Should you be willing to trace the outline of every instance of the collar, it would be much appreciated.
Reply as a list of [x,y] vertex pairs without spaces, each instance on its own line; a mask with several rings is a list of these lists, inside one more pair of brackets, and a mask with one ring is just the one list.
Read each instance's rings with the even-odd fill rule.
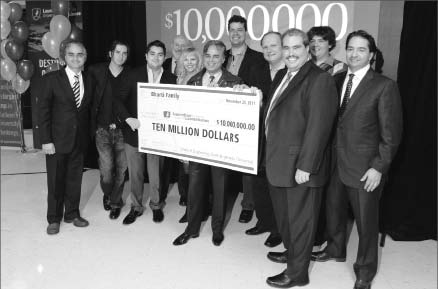
[[79,77],[81,77],[82,71],[81,71],[77,74],[67,66],[65,67],[65,71],[69,79],[73,79],[75,75],[79,75]]
[[247,49],[247,46],[245,42],[242,46],[237,48],[231,47],[231,55],[244,55]]
[[[146,63],[146,65],[147,73],[150,74],[148,73],[153,73],[152,69],[150,68],[149,67]],[[162,67],[160,69],[160,74],[164,73],[162,72],[164,71]]]
[[210,74],[207,70],[205,74],[209,76],[207,77],[214,76],[215,81],[218,81],[222,74],[222,70],[220,70],[214,74]]
[[[366,66],[360,69],[355,72],[354,71],[355,78],[362,79],[368,71],[370,68],[370,64],[367,64]],[[352,73],[354,73],[349,69],[351,68],[348,68],[347,75],[347,76]]]

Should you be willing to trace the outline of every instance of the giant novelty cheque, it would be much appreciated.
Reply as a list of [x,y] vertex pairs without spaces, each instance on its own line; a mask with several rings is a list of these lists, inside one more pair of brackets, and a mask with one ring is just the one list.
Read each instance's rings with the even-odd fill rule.
[[208,87],[198,87],[194,86],[138,83],[138,118],[140,122],[139,135],[139,151],[159,155],[216,166],[253,174],[257,174],[257,160],[260,102],[259,95],[252,93],[248,90],[240,91],[234,91],[230,88]]

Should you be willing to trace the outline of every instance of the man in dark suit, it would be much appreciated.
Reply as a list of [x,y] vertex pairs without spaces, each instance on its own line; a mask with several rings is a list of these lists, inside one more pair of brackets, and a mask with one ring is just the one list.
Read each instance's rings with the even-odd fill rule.
[[336,87],[333,78],[316,66],[309,59],[309,43],[306,33],[297,29],[289,29],[282,35],[283,59],[287,67],[278,73],[273,82],[270,98],[266,107],[264,120],[266,140],[266,172],[270,187],[270,191],[277,223],[286,251],[282,253],[269,252],[267,257],[274,262],[288,263],[286,270],[279,274],[268,278],[267,283],[274,287],[287,288],[297,286],[303,286],[309,283],[308,271],[316,228],[321,197],[321,190],[328,178],[328,164],[326,156],[329,137],[336,116],[337,104]]
[[[220,246],[224,239],[223,230],[227,203],[226,192],[230,171],[224,168],[207,165],[191,161],[189,165],[189,185],[187,209],[188,224],[185,232],[176,238],[173,243],[175,246],[185,244],[189,239],[198,237],[201,223],[207,209],[205,199],[208,195],[207,184],[210,177],[213,186],[212,215],[212,228],[213,234],[212,241],[214,245]],[[187,85],[204,86],[231,87],[242,83],[241,79],[222,68],[222,65],[225,59],[225,46],[222,41],[210,40],[204,45],[203,54],[204,69],[195,75],[188,81]]]
[[358,253],[354,268],[356,276],[355,289],[370,289],[372,281],[376,273],[378,261],[379,201],[384,184],[384,180],[401,139],[402,129],[402,115],[401,102],[397,86],[395,82],[373,71],[370,67],[370,62],[376,54],[376,45],[373,37],[362,29],[349,34],[346,41],[346,56],[348,71],[335,77],[340,94],[339,107],[339,113],[333,145],[332,172],[327,197],[326,207],[328,244],[325,250],[312,254],[312,259],[321,262],[332,260],[337,261],[346,261],[346,232],[348,205],[350,204],[355,218],[359,237]]
[[44,76],[44,86],[39,99],[39,124],[41,136],[42,149],[46,156],[46,160],[48,191],[48,203],[47,218],[49,225],[47,229],[47,234],[58,234],[62,217],[66,223],[72,223],[78,227],[87,227],[90,223],[80,216],[79,208],[84,156],[89,140],[89,110],[92,94],[92,88],[89,78],[82,72],[87,55],[86,50],[82,43],[75,41],[68,41],[60,52],[61,58],[66,62],[66,67],[54,72],[49,73]]
[[100,183],[103,194],[103,205],[105,210],[111,210],[109,215],[110,219],[117,219],[123,206],[122,195],[124,187],[127,164],[122,129],[123,122],[119,121],[114,113],[113,104],[113,99],[120,89],[121,84],[121,80],[127,72],[124,66],[128,56],[129,47],[126,43],[116,40],[111,45],[109,52],[110,62],[101,63],[91,66],[88,70],[95,86],[92,104],[91,117],[93,137],[95,137],[96,145],[99,156]]
[[174,39],[171,47],[172,57],[167,58],[164,62],[163,64],[163,68],[164,70],[168,70],[172,73],[176,75],[177,75],[178,71],[177,70],[177,65],[183,51],[188,48],[193,46],[193,45],[190,40],[189,40],[183,35],[177,35]]
[[[247,22],[244,17],[237,15],[233,15],[228,22],[229,39],[232,47],[226,51],[224,66],[228,71],[242,79],[245,84],[251,87],[256,87],[260,88],[260,85],[253,76],[262,70],[262,65],[266,64],[262,54],[252,49],[246,44],[247,26]],[[240,188],[242,185],[243,197],[241,204],[242,210],[238,221],[242,223],[247,223],[251,221],[253,215],[254,207],[253,193],[252,189],[257,186],[257,181],[250,175],[243,175],[239,172],[232,172],[231,183],[234,189]]]
[[176,76],[169,71],[162,68],[163,63],[166,50],[165,46],[159,39],[148,43],[146,50],[146,65],[141,66],[130,71],[122,81],[122,86],[118,98],[115,99],[116,103],[116,114],[120,120],[127,124],[123,129],[123,133],[125,144],[125,150],[127,158],[129,175],[131,186],[131,198],[132,202],[130,211],[123,221],[124,224],[130,224],[143,214],[144,208],[143,204],[144,172],[147,158],[147,170],[149,178],[150,190],[150,200],[149,205],[152,210],[154,222],[161,222],[164,217],[162,209],[165,203],[159,197],[160,177],[160,173],[162,166],[162,157],[151,154],[145,154],[138,151],[138,133],[137,129],[141,126],[137,116],[137,82],[176,84]]

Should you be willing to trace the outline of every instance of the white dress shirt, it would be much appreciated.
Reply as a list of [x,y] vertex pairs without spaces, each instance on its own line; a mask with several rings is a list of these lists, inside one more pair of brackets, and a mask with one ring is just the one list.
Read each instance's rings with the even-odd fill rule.
[[[222,75],[222,70],[220,70],[214,74],[213,75],[208,72],[205,72],[202,79],[202,85],[205,86],[217,86],[217,84],[219,80]],[[214,76],[213,82],[210,82],[210,76]]]
[[82,75],[82,74],[80,71],[79,74],[77,74],[73,71],[67,66],[66,65],[65,71],[69,80],[71,87],[73,88],[75,81],[75,75],[79,75],[80,94],[79,99],[80,97],[80,103],[81,103],[83,98],[84,92],[84,85]]
[[[352,82],[352,87],[350,93],[350,100],[355,90],[358,86],[361,81],[370,68],[369,64],[355,72],[354,75]],[[345,92],[349,78],[349,75],[352,73],[350,69],[348,69],[346,77],[343,84],[341,97],[339,106],[340,104],[341,106],[344,96]]]
[[154,75],[152,69],[150,69],[147,65],[148,82],[149,83],[160,83],[161,78],[163,73],[163,68],[160,68],[160,73],[156,80],[154,82]]

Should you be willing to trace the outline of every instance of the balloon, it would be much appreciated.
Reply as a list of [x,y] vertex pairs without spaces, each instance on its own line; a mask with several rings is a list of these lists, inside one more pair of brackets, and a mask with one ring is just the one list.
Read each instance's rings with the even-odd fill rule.
[[17,41],[12,39],[13,40],[8,41],[5,46],[5,50],[7,55],[11,60],[16,61],[22,58],[24,52],[24,48],[23,44]]
[[22,15],[22,9],[20,4],[16,3],[9,3],[10,9],[11,9],[9,19],[11,23],[13,23],[21,19]]
[[6,50],[5,52],[5,47],[6,43],[10,40],[9,39],[5,39],[1,41],[0,45],[0,49],[1,57],[4,58],[10,58],[7,55]]
[[30,82],[29,80],[25,80],[22,78],[17,74],[16,74],[12,81],[12,86],[17,93],[21,94],[25,92],[28,88],[30,84]]
[[22,21],[17,21],[12,25],[11,32],[12,38],[19,42],[23,42],[27,40],[29,34],[29,30],[26,23]]
[[74,24],[72,24],[71,27],[71,31],[68,37],[69,40],[73,40],[81,42],[83,41],[83,31]]
[[[11,30],[11,26],[9,21],[7,20],[5,21],[1,21],[0,26],[1,34],[1,38],[2,40],[6,38],[9,34]],[[2,19],[4,19],[3,17]]]
[[34,72],[34,67],[33,63],[29,60],[21,60],[20,62],[19,60],[17,67],[17,71],[18,75],[25,80],[30,80]]
[[55,15],[50,22],[50,30],[57,39],[60,42],[67,38],[71,31],[71,25],[69,21],[65,16],[61,15]]
[[16,66],[14,62],[10,59],[1,59],[0,68],[0,73],[2,78],[8,81],[11,81],[16,74]]
[[59,56],[59,52],[60,42],[53,36],[52,32],[48,31],[50,32],[45,33],[42,38],[42,46],[44,50],[47,54],[53,58],[58,58]]
[[51,3],[51,8],[54,15],[61,15],[68,16],[69,8],[69,1],[57,0],[52,0]]
[[4,1],[0,1],[0,12],[1,20],[6,22],[11,13],[11,7]]

